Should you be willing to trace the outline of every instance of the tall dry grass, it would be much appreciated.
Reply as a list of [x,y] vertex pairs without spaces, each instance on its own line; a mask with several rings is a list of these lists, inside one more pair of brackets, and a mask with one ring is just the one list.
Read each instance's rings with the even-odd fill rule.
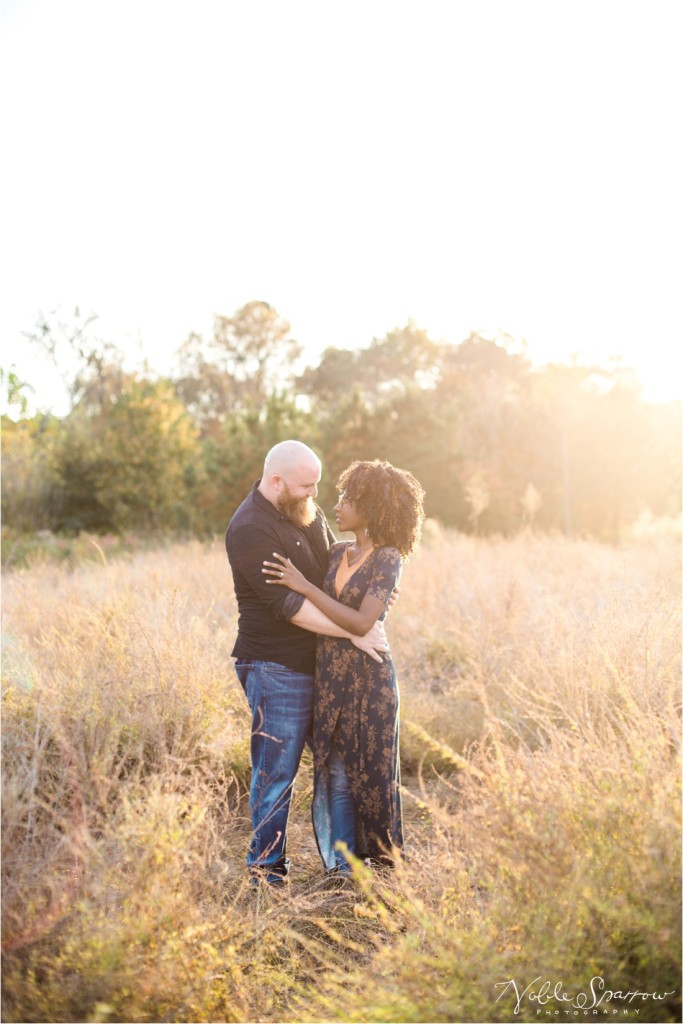
[[323,890],[309,823],[310,761],[304,765],[294,801],[290,848],[296,869],[285,896],[252,895],[244,885],[243,861],[247,838],[248,716],[229,658],[237,614],[222,545],[191,544],[72,570],[41,564],[5,576],[3,750],[4,1019],[14,1021],[487,1021],[534,1020],[567,1004],[514,996],[536,978],[590,994],[591,977],[602,977],[607,990],[645,992],[628,1005],[600,989],[596,1014],[651,1021],[680,1020],[680,539],[663,535],[618,549],[527,534],[514,540],[483,541],[443,533],[430,523],[422,547],[405,570],[400,602],[390,615],[389,630],[401,684],[407,845],[405,863],[390,877],[371,876],[358,865],[356,894],[337,896]]

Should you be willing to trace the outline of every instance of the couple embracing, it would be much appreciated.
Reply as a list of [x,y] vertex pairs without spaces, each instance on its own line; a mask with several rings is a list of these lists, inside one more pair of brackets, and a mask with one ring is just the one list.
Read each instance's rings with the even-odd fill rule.
[[253,879],[280,886],[288,874],[287,825],[293,784],[306,741],[312,746],[314,762],[313,826],[325,870],[343,876],[350,871],[344,850],[373,863],[390,864],[403,845],[399,766],[397,681],[382,623],[389,605],[394,601],[403,563],[418,541],[423,518],[423,489],[411,474],[380,461],[351,463],[338,480],[339,499],[334,509],[338,530],[355,534],[355,541],[337,542],[316,499],[322,464],[313,451],[299,441],[283,441],[267,453],[262,477],[232,517],[225,538],[239,610],[238,636],[232,654],[252,714],[250,807],[253,833],[246,861]]

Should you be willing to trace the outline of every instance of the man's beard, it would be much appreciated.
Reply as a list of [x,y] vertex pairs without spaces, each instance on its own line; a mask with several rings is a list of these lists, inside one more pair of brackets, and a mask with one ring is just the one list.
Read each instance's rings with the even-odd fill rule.
[[307,526],[315,520],[316,516],[317,508],[313,499],[309,496],[303,499],[293,500],[289,489],[285,484],[285,489],[277,504],[278,509],[291,521],[296,525],[301,527]]

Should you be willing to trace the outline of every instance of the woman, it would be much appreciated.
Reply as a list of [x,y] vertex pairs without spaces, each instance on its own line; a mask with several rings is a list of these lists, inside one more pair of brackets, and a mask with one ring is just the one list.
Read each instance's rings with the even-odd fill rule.
[[[313,747],[315,776],[314,799],[314,822],[320,853],[327,868],[345,874],[350,870],[341,843],[355,856],[375,862],[392,864],[392,848],[400,850],[403,844],[401,809],[398,726],[399,698],[395,670],[389,654],[379,663],[357,649],[350,640],[319,636],[317,643]],[[270,584],[285,586],[305,596],[334,622],[357,635],[364,635],[378,619],[384,618],[392,589],[397,585],[403,560],[409,556],[418,541],[423,520],[423,488],[411,474],[381,460],[354,462],[342,474],[337,485],[340,495],[334,510],[339,530],[354,533],[356,540],[334,543],[330,550],[329,567],[321,590],[313,585],[283,556],[273,553],[278,562],[263,562]]]

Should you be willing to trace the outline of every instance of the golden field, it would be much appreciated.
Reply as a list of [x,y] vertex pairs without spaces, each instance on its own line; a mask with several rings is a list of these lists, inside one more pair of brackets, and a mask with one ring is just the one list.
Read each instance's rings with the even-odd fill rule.
[[3,1019],[7,1021],[297,1021],[400,1022],[548,1020],[587,997],[572,1018],[680,1021],[680,537],[670,531],[637,538],[619,547],[532,534],[485,540],[444,532],[428,521],[422,545],[404,571],[401,596],[387,623],[402,694],[402,757],[406,843],[405,861],[389,878],[358,869],[354,894],[326,892],[309,821],[311,770],[307,756],[295,791],[289,849],[295,867],[285,895],[252,894],[244,884],[243,862],[248,836],[249,718],[230,658],[237,612],[223,542],[182,544],[110,560],[92,543],[92,559],[68,568],[39,562],[4,576],[3,675]]

